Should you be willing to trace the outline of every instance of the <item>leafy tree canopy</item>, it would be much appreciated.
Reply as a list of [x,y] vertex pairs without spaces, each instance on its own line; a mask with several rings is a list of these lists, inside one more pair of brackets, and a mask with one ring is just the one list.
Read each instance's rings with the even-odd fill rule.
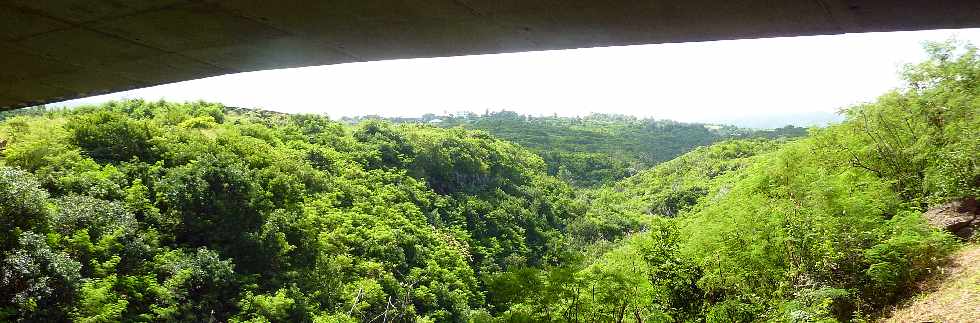
[[871,319],[900,299],[956,247],[955,239],[926,225],[921,213],[926,207],[956,199],[976,199],[980,186],[980,58],[975,47],[950,42],[927,45],[930,59],[903,69],[907,85],[871,102],[844,109],[845,122],[820,129],[785,128],[767,132],[600,115],[583,118],[531,118],[508,112],[451,118],[430,115],[425,124],[371,120],[350,124],[315,115],[291,115],[198,102],[182,103],[129,100],[65,110],[36,108],[0,114],[0,320],[11,321],[448,322],[608,322],[857,321]]

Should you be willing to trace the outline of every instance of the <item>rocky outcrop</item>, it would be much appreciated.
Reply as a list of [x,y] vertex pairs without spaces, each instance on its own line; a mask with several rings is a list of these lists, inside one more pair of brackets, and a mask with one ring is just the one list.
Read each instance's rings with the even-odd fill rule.
[[948,231],[959,237],[969,240],[980,227],[980,210],[976,198],[966,198],[931,208],[923,214],[924,216],[932,226]]

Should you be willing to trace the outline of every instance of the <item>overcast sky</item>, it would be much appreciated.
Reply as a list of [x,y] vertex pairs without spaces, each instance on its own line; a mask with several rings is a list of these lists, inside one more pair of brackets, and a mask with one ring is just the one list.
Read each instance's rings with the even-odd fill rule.
[[615,113],[691,122],[712,122],[835,112],[839,108],[872,99],[886,90],[899,86],[898,70],[903,64],[919,61],[924,57],[921,45],[924,41],[954,38],[980,45],[980,29],[858,34],[633,46],[356,63],[244,73],[207,78],[69,101],[63,104],[96,103],[118,98],[140,98],[182,101],[202,99],[232,106],[261,108],[275,111],[325,113],[332,117],[374,114],[385,116],[419,116],[426,113],[497,110],[505,109],[533,115],[583,115],[593,112]]

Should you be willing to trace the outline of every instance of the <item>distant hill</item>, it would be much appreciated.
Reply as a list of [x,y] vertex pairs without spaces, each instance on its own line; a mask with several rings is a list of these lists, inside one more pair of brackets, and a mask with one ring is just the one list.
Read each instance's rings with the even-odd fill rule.
[[[523,115],[510,111],[498,111],[483,114],[441,115],[428,114],[420,118],[387,118],[386,120],[397,123],[422,123],[445,128],[458,127],[485,131],[495,136],[527,147],[539,154],[547,164],[549,173],[580,187],[590,187],[624,178],[663,162],[674,158],[697,147],[728,139],[794,137],[806,135],[806,128],[791,126],[770,130],[756,130],[721,124],[685,123],[668,120],[644,119],[624,115],[594,114],[584,117],[538,117]],[[372,117],[344,119],[349,122],[355,123]]]
[[759,159],[759,156],[779,149],[787,140],[744,139],[725,141],[698,148],[619,181],[594,189],[582,190],[579,198],[589,204],[589,210],[584,218],[571,226],[570,231],[575,232],[575,236],[589,243],[602,239],[615,240],[631,232],[641,231],[649,218],[656,216],[663,217],[673,217],[683,212],[689,212],[705,201],[712,192],[718,192],[720,186],[730,185],[731,179],[726,176],[741,171]]

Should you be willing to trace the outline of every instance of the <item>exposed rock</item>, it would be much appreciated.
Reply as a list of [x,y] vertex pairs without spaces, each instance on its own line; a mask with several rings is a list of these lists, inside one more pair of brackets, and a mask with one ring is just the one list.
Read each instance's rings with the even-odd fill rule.
[[978,209],[977,200],[974,198],[966,198],[928,209],[924,214],[929,223],[933,226],[945,230],[965,239],[969,239],[980,226],[980,213]]

